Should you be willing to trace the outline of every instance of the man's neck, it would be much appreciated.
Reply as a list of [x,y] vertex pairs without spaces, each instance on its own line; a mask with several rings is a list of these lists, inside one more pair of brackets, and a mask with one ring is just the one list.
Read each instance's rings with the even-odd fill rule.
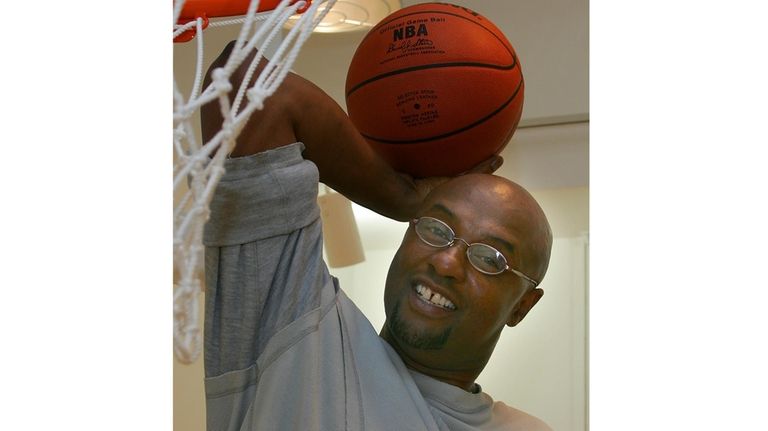
[[452,369],[446,362],[445,353],[440,350],[433,350],[417,349],[402,345],[391,334],[385,325],[382,329],[379,335],[391,346],[400,357],[407,368],[460,388],[468,392],[476,393],[477,387],[475,381],[487,362],[488,357],[474,364],[480,367],[473,367],[469,369]]

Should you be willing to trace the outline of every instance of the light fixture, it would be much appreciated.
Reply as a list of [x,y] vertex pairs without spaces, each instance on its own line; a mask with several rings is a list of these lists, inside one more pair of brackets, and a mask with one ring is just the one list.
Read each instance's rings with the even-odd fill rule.
[[364,261],[365,257],[360,236],[350,201],[344,196],[325,187],[325,193],[318,196],[318,202],[321,212],[324,247],[328,265],[333,268],[350,266]]
[[[363,30],[367,31],[388,15],[401,8],[401,4],[400,0],[337,0],[322,20],[313,31],[319,33],[330,33],[347,32]],[[285,25],[286,28],[292,28],[299,16],[289,18]],[[327,3],[318,7],[318,14],[325,10]]]

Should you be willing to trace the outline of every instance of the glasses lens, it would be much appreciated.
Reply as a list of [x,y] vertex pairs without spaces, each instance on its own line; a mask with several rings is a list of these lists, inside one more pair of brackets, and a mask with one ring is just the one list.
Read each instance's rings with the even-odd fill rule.
[[506,260],[500,252],[490,246],[483,244],[473,244],[467,249],[467,254],[470,261],[476,268],[482,272],[489,274],[497,274],[503,272],[507,266]]
[[428,217],[423,217],[419,219],[415,225],[416,232],[421,239],[428,244],[437,247],[444,247],[452,243],[454,236],[453,231],[445,224],[439,220]]

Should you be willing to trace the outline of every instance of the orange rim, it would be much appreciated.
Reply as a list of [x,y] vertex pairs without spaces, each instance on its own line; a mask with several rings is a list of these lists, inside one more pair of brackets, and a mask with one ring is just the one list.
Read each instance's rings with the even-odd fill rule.
[[[178,24],[182,25],[201,18],[203,19],[203,29],[207,28],[209,22],[209,18],[236,16],[245,15],[252,0],[186,0],[179,17]],[[275,9],[279,4],[281,0],[261,0],[257,8],[257,12],[263,12]],[[193,28],[182,33],[174,39],[174,42],[186,42],[194,38],[197,29]],[[311,6],[311,0],[303,0],[306,1],[305,5],[297,10],[297,13],[303,13]],[[301,0],[291,0],[290,5],[294,4]]]

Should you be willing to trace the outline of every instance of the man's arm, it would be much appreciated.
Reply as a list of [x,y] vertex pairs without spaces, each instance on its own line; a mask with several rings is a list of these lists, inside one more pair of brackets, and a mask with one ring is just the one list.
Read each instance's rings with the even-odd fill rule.
[[[237,146],[231,155],[240,156],[252,154],[300,141],[306,146],[304,157],[317,165],[321,181],[359,204],[395,220],[406,221],[413,217],[427,193],[446,178],[414,179],[407,175],[395,171],[373,151],[342,109],[328,94],[307,80],[291,72],[274,94],[265,101],[263,110],[254,112],[237,139]],[[217,132],[222,122],[217,101],[203,107],[202,114],[203,137],[206,141]],[[492,157],[474,168],[472,172],[491,173],[501,165],[501,157]],[[232,77],[233,95],[238,89],[254,51]],[[216,67],[223,66],[234,44],[230,43],[209,70],[205,82],[210,82],[210,73]]]

